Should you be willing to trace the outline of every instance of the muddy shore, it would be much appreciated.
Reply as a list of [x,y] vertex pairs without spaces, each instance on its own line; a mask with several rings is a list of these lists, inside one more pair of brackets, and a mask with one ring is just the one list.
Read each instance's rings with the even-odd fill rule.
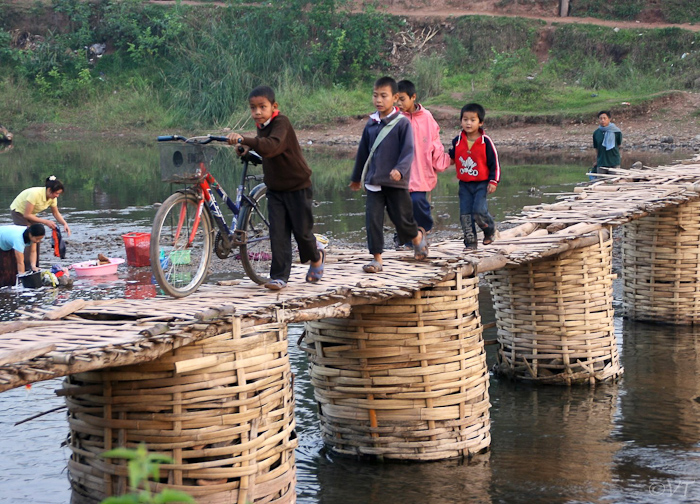
[[[622,104],[612,109],[613,121],[624,132],[621,153],[637,151],[670,151],[676,148],[700,153],[700,94],[685,92],[676,92],[643,105]],[[499,149],[556,150],[568,151],[577,150],[590,150],[593,157],[592,134],[598,126],[595,115],[585,121],[559,120],[551,118],[489,118],[488,111],[484,127]],[[300,143],[307,145],[318,144],[351,148],[356,147],[367,117],[340,118],[334,123],[297,131]],[[441,137],[443,144],[448,145],[459,130],[459,109],[436,106],[429,108],[441,127]]]

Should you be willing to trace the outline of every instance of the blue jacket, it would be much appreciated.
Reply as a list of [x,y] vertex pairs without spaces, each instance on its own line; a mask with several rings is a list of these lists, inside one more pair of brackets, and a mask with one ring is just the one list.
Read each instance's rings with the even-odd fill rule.
[[[412,162],[414,154],[413,131],[409,120],[402,116],[400,120],[378,146],[373,155],[365,177],[365,184],[408,189]],[[378,113],[372,114],[363,131],[358,149],[351,181],[356,182],[361,181],[362,171],[372,146],[380,131],[400,113],[397,107],[393,112],[381,120]],[[389,174],[395,168],[401,173],[402,177],[399,181],[392,181]]]

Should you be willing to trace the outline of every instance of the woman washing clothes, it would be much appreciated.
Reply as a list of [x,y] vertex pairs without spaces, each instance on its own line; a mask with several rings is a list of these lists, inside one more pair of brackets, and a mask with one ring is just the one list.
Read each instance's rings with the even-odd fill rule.
[[[39,213],[49,207],[54,217],[64,228],[67,236],[70,236],[71,232],[68,225],[58,209],[57,199],[64,191],[64,187],[61,181],[57,179],[53,174],[46,179],[44,187],[33,187],[26,189],[19,194],[12,203],[10,207],[12,220],[15,225],[24,226],[29,226],[33,224],[41,224],[47,226],[52,230],[57,228],[56,223],[50,220],[38,217]],[[25,250],[24,258],[25,262],[25,269],[30,270],[32,266],[29,261],[29,251]],[[38,267],[39,247],[37,242],[36,248],[37,262],[33,265]]]
[[0,226],[0,286],[11,286],[16,284],[16,275],[25,272],[25,262],[30,264],[26,271],[38,271],[38,252],[39,242],[45,237],[45,228],[43,224],[34,223],[30,227],[13,225]]

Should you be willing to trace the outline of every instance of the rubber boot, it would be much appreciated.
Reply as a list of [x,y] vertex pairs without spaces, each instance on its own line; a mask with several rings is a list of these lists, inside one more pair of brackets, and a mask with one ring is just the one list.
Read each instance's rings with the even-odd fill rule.
[[464,215],[460,215],[460,221],[463,233],[465,247],[470,250],[476,250],[478,246],[476,234],[475,234],[472,216],[467,214],[462,214]]
[[496,230],[496,226],[494,221],[488,214],[486,219],[481,215],[477,214],[474,216],[474,220],[477,226],[482,230],[484,234],[483,245],[488,245],[493,242],[495,236]]

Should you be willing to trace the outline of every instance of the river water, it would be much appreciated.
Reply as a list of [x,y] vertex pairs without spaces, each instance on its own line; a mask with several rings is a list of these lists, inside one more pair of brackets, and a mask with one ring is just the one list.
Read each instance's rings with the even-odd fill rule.
[[[316,406],[306,370],[306,356],[295,345],[303,327],[290,326],[290,353],[295,378],[299,448],[297,452],[298,502],[331,504],[404,502],[409,503],[652,503],[700,502],[700,329],[638,323],[615,317],[615,327],[625,374],[618,383],[594,387],[535,387],[491,377],[492,450],[471,460],[428,463],[368,463],[333,455],[323,447],[316,418]],[[152,145],[89,145],[66,142],[18,145],[0,158],[0,200],[7,206],[21,189],[39,184],[47,176],[54,173],[66,183],[66,194],[59,199],[59,207],[74,231],[65,265],[93,258],[97,251],[124,258],[122,233],[148,230],[155,211],[153,204],[169,194],[170,188],[158,180],[157,149]],[[68,433],[65,411],[56,411],[20,425],[14,423],[64,404],[53,392],[62,385],[58,379],[0,393],[0,503],[68,504],[71,495],[65,469],[69,451],[61,446]],[[489,202],[497,221],[516,214],[522,206],[555,199],[548,193],[567,192],[583,181],[592,154],[576,152],[516,157],[502,153],[503,181]],[[306,153],[314,172],[317,229],[331,238],[331,242],[364,246],[362,199],[346,189],[352,152],[313,150]],[[77,282],[72,290],[42,289],[38,291],[0,289],[0,319],[11,320],[26,306],[52,304],[72,299],[147,295],[153,288],[148,270],[141,268],[122,268],[116,277]],[[458,236],[456,184],[451,176],[443,175],[433,197],[440,233]],[[649,165],[665,163],[688,154],[657,155],[643,154],[626,155],[629,162],[639,159]],[[481,315],[485,323],[494,320],[488,289],[481,288]],[[236,172],[223,171],[220,180],[229,190],[235,188]],[[495,362],[494,346],[486,347],[489,366]],[[44,250],[41,257],[45,264],[57,262]],[[495,329],[485,331],[485,339],[495,339]],[[0,224],[10,223],[6,212]]]

